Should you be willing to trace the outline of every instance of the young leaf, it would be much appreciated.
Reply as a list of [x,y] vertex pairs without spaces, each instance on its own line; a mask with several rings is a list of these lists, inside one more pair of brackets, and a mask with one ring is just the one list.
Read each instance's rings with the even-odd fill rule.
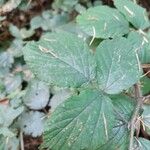
[[128,23],[125,19],[119,12],[119,11],[113,8],[111,8],[107,6],[96,6],[98,7],[90,8],[82,14],[77,17],[77,22],[83,30],[84,31],[88,34],[92,36],[104,38],[114,37],[116,36],[120,36],[125,34],[128,33],[129,29],[129,27]]
[[97,69],[97,78],[100,88],[109,94],[115,94],[120,92],[124,89],[127,89],[135,83],[140,79],[141,71],[139,64],[138,56],[132,46],[131,42],[125,38],[121,37],[111,40],[106,40],[100,43],[96,50]]
[[72,91],[69,89],[62,89],[58,91],[57,91],[50,100],[49,107],[50,105],[51,109],[50,111],[52,112],[56,109],[54,108],[57,108],[58,105],[70,97],[71,97],[72,94],[73,96],[73,91]]
[[86,43],[81,39],[70,33],[64,32],[60,32],[58,33],[53,33],[47,34],[38,42],[31,42],[25,46],[24,51],[23,49],[25,59],[27,63],[33,72],[34,73],[36,74],[39,79],[45,81],[49,83],[55,84],[59,86],[68,87],[70,86],[75,87],[81,86],[83,84],[87,82],[90,82],[95,76],[95,61],[92,54],[89,49]]
[[18,27],[12,24],[9,26],[9,30],[12,36],[14,36],[16,38],[21,39],[22,38],[21,35],[20,30],[17,28]]
[[74,96],[70,98],[60,105],[58,106],[51,116],[47,123],[45,130],[43,147],[47,147],[52,149],[55,150],[78,150],[76,149],[81,150],[85,149],[88,150],[95,150],[100,146],[106,143],[109,138],[110,133],[114,124],[113,106],[110,99],[102,93],[100,91],[88,89],[83,91],[78,95]]
[[123,13],[123,14],[129,22],[131,22],[133,26],[139,29],[144,29],[150,26],[150,23],[148,17],[146,13],[146,10],[138,5],[133,3],[132,1],[128,0],[114,0],[114,3],[118,10],[122,13]]
[[1,127],[0,130],[0,135],[4,135],[2,136],[7,137],[9,138],[14,136],[14,133],[7,127]]
[[9,75],[6,76],[4,81],[5,85],[6,92],[9,93],[13,92],[18,89],[22,89],[21,88],[22,79],[21,74],[17,74],[15,75],[11,75],[7,76]]
[[32,80],[30,83],[25,96],[24,99],[24,103],[31,109],[43,109],[48,103],[50,94],[49,89],[49,88],[44,82],[36,80]]
[[1,127],[8,127],[13,123],[14,119],[16,119],[23,111],[23,107],[20,107],[16,109],[14,109],[11,107],[6,106],[4,105],[0,105],[0,121]]
[[28,135],[32,135],[34,137],[41,136],[42,132],[43,134],[44,125],[44,121],[45,121],[44,117],[45,117],[44,113],[43,113],[36,111],[35,112],[31,111],[28,113],[24,113],[21,117],[20,115],[19,123],[20,127],[25,134]]

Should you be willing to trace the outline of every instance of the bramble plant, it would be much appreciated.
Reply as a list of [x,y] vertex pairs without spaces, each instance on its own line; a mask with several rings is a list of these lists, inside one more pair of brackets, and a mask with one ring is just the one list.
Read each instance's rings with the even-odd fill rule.
[[[148,28],[150,25],[145,9],[128,0],[114,0],[114,4],[116,8],[111,8],[107,6],[99,6],[90,8],[76,17],[77,24],[83,32],[82,36],[65,31],[57,30],[54,32],[44,34],[38,42],[30,42],[24,47],[23,52],[25,60],[28,65],[37,78],[51,85],[67,88],[74,88],[74,94],[60,104],[50,116],[47,121],[44,130],[43,145],[42,143],[41,149],[46,148],[54,150],[115,150],[117,149],[122,150],[132,149],[137,146],[141,149],[142,144],[138,146],[137,142],[134,138],[134,133],[138,126],[138,117],[141,116],[141,112],[143,101],[142,90],[138,82],[143,79],[142,64],[150,62],[149,36],[144,31],[144,29]],[[145,144],[147,141],[139,137],[140,142]],[[92,37],[90,41],[86,38],[88,35]],[[130,96],[134,88],[134,95]],[[98,44],[94,44],[97,39]]]
[[45,150],[45,149],[54,150],[150,150],[150,144],[150,86],[150,26],[149,15],[143,7],[149,9],[150,5],[148,1],[144,0],[66,0],[14,0],[0,0],[0,150],[25,150],[38,149]]

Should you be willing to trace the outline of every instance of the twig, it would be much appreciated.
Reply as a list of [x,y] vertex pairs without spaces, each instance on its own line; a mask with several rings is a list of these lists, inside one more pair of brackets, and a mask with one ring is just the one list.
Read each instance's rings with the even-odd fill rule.
[[22,131],[20,131],[20,144],[21,150],[24,150],[24,146],[23,135]]
[[129,150],[133,150],[134,139],[135,125],[137,119],[139,115],[139,112],[141,108],[143,103],[143,99],[140,87],[140,84],[138,83],[134,85],[135,92],[135,96],[137,100],[137,103],[131,119],[130,126],[131,131],[130,132],[130,137]]

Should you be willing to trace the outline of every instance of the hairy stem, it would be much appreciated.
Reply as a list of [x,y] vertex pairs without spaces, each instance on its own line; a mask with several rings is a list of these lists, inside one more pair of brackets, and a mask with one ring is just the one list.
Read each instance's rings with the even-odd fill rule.
[[140,87],[140,84],[138,83],[134,85],[135,93],[135,95],[137,102],[136,106],[131,119],[130,126],[130,130],[131,128],[130,133],[130,137],[129,150],[133,150],[134,138],[135,128],[135,124],[139,115],[139,112],[141,108],[143,103],[143,99]]

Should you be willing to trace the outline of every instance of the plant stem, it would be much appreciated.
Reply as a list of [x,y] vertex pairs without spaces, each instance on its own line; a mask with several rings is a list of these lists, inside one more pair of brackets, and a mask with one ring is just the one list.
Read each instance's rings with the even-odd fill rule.
[[24,146],[23,135],[22,131],[20,131],[20,146],[21,150],[24,150]]
[[133,150],[134,138],[135,128],[135,124],[139,115],[139,112],[142,106],[143,102],[143,97],[141,92],[140,85],[139,83],[138,83],[134,85],[135,93],[135,95],[137,102],[136,106],[131,119],[130,126],[131,131],[130,132],[130,137],[129,150]]

